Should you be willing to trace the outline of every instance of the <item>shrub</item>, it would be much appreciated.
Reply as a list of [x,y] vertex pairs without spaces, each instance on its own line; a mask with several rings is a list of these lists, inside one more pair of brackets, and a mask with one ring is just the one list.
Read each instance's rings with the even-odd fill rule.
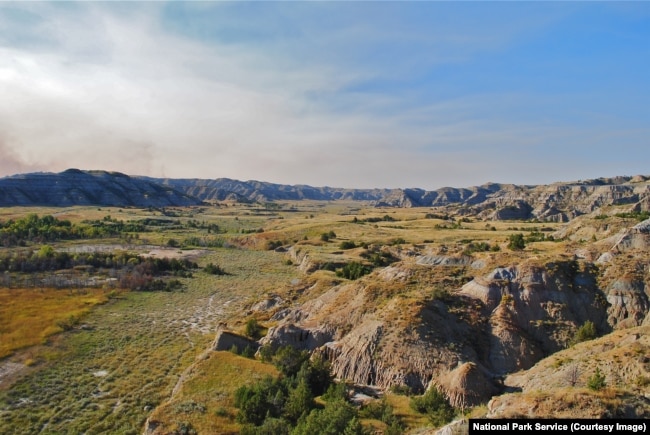
[[347,278],[345,279],[355,280],[371,272],[372,268],[361,263],[353,261],[347,264],[342,268],[336,271],[336,276]]
[[261,327],[258,322],[256,318],[252,318],[247,321],[245,329],[245,335],[251,338],[255,339],[259,338],[259,336],[261,332]]
[[597,367],[594,375],[589,378],[587,384],[588,388],[595,391],[598,391],[606,387],[606,379],[604,375],[600,371],[598,367]]
[[352,241],[344,241],[340,243],[339,248],[343,250],[351,249],[356,248],[356,244]]
[[278,349],[272,359],[274,364],[282,374],[288,377],[294,376],[300,370],[303,363],[309,359],[309,353],[305,351],[299,351],[291,346],[285,346]]
[[269,250],[274,250],[282,246],[284,242],[277,240],[273,241],[267,241],[266,244],[266,249]]
[[427,415],[430,421],[437,426],[441,426],[449,422],[453,419],[455,413],[453,408],[442,393],[436,388],[432,386],[424,395],[413,397],[410,402],[411,408],[417,412]]
[[208,263],[204,268],[204,271],[209,274],[216,275],[225,275],[226,273],[221,267],[212,263]]
[[518,234],[513,234],[509,236],[508,243],[508,248],[512,250],[522,250],[525,248],[525,244],[524,235],[520,233],[516,233]]
[[574,344],[586,341],[591,340],[597,337],[597,334],[595,326],[593,322],[588,320],[577,330],[572,342]]
[[390,427],[401,428],[401,424],[396,416],[395,416],[393,407],[387,403],[386,399],[384,398],[378,400],[372,401],[362,406],[359,412],[359,417],[364,418],[375,419],[381,421]]
[[326,242],[332,239],[336,238],[336,233],[335,235],[334,231],[330,231],[326,233],[322,233],[320,239],[321,237],[321,240]]

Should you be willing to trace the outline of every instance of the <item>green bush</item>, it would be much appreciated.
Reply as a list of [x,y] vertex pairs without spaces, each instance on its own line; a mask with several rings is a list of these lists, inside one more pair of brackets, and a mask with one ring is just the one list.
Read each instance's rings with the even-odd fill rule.
[[309,353],[305,351],[300,351],[291,346],[285,346],[278,349],[272,359],[273,363],[284,376],[291,377],[297,374],[305,361],[308,361],[309,357]]
[[204,268],[204,271],[209,274],[214,275],[225,275],[226,273],[221,267],[212,263],[208,263]]
[[322,233],[320,239],[321,237],[321,240],[326,242],[332,239],[336,238],[336,233],[335,235],[334,231],[330,231],[326,233]]
[[371,272],[372,268],[361,263],[353,261],[347,264],[342,268],[337,270],[336,273],[337,276],[352,280],[355,280]]
[[426,414],[429,419],[434,425],[438,427],[448,423],[453,419],[455,413],[454,409],[449,403],[443,394],[436,388],[432,386],[424,395],[413,397],[410,401],[410,405],[413,410],[422,414]]
[[588,388],[595,391],[598,391],[606,387],[606,379],[604,375],[600,371],[598,367],[597,367],[594,375],[589,378],[587,384]]
[[253,339],[256,339],[260,338],[261,328],[256,318],[252,318],[247,321],[245,328],[245,335]]
[[518,234],[513,234],[509,236],[508,243],[508,248],[512,250],[522,250],[525,248],[525,244],[524,235],[520,233],[516,233]]
[[338,435],[342,434],[349,435],[359,435],[363,434],[363,430],[354,407],[343,401],[334,401],[326,404],[325,408],[321,410],[317,409],[312,410],[306,418],[302,419],[291,434],[298,435],[311,435],[315,434],[324,435]]
[[597,334],[595,326],[593,322],[588,320],[577,330],[572,342],[574,344],[586,341],[591,340],[597,337]]
[[362,406],[359,412],[359,417],[364,418],[373,419],[381,421],[390,427],[401,428],[401,423],[394,413],[393,407],[383,398],[381,399],[372,401]]

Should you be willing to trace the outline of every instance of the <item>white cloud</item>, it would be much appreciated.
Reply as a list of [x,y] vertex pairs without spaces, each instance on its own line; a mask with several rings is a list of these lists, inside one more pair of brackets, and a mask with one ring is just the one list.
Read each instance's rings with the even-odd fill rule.
[[[223,41],[215,37],[200,39],[168,31],[160,18],[167,4],[139,3],[112,7],[94,3],[72,4],[29,4],[33,31],[12,32],[21,26],[0,12],[0,49],[0,126],[4,147],[0,147],[0,175],[29,170],[63,170],[70,167],[113,170],[151,176],[255,179],[283,183],[361,187],[417,187],[462,186],[490,181],[536,182],[549,174],[541,168],[558,159],[539,151],[541,146],[568,136],[572,144],[583,148],[584,130],[559,123],[541,121],[518,113],[532,101],[543,106],[542,112],[558,102],[535,95],[474,94],[463,97],[426,101],[415,90],[392,93],[378,91],[350,92],[346,90],[371,78],[402,78],[406,81],[422,65],[462,61],[477,52],[501,49],[522,31],[522,23],[499,27],[508,17],[474,32],[453,30],[439,21],[431,42],[388,17],[385,34],[380,25],[368,25],[352,16],[341,20],[328,3],[323,18],[339,25],[330,33],[325,25],[312,33],[307,19],[294,30],[309,40],[293,44],[291,36],[280,36],[272,42]],[[384,61],[385,71],[368,51],[395,41],[397,49],[412,43],[416,48],[397,66]],[[286,20],[301,22],[292,8],[275,3]],[[189,8],[233,8],[241,5],[190,3]],[[249,27],[263,26],[264,17],[252,14]],[[355,58],[362,55],[374,62],[364,63]],[[227,23],[229,14],[214,16]],[[553,167],[565,169],[567,164],[561,162]],[[506,164],[516,157],[517,165]],[[481,38],[487,32],[494,37]]]

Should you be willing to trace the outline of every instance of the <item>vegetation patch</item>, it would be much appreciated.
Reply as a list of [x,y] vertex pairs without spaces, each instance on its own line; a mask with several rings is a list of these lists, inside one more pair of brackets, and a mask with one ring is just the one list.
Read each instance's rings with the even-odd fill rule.
[[0,289],[0,358],[4,358],[18,349],[44,343],[48,337],[64,330],[68,330],[78,324],[94,305],[105,303],[108,299],[108,292],[100,289],[61,290],[48,288],[40,290],[20,288],[16,289]]

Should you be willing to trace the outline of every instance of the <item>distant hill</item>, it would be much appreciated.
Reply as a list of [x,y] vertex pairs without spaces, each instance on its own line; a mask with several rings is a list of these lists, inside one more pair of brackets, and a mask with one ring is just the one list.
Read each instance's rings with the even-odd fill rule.
[[315,187],[304,185],[285,185],[256,181],[241,181],[225,178],[220,178],[212,180],[202,179],[168,179],[144,178],[144,179],[163,184],[205,201],[212,200],[222,201],[227,200],[235,200],[245,202],[263,202],[281,200],[318,200],[322,201],[343,200],[370,201],[378,201],[399,191],[399,189],[352,189],[325,187]]
[[67,206],[78,205],[158,207],[163,206],[188,206],[200,204],[200,200],[159,183],[129,176],[121,173],[101,171],[84,171],[76,169],[70,169],[60,173],[32,173],[0,178],[0,206]]
[[327,201],[344,200],[367,201],[377,206],[392,207],[433,207],[454,206],[459,215],[475,215],[490,220],[531,219],[565,222],[608,205],[630,205],[636,211],[650,211],[650,177],[646,176],[603,178],[534,186],[490,183],[479,186],[464,188],[446,187],[431,191],[416,188],[408,189],[352,189],[298,185],[284,185],[258,181],[240,181],[226,178],[210,179],[178,179],[131,176],[115,172],[70,169],[60,173],[32,173],[0,178],[0,206],[31,205],[69,206],[74,205],[135,206],[144,207],[183,206],[196,205],[206,201],[233,200],[243,202],[269,202],[281,200],[314,200]]

